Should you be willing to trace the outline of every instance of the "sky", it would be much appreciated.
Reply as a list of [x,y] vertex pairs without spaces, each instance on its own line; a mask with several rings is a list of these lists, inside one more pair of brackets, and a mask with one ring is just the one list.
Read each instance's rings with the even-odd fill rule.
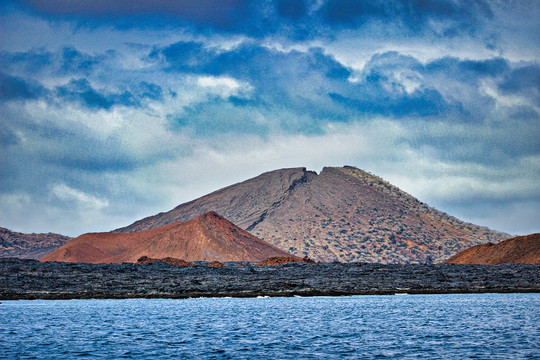
[[53,232],[74,236],[89,232],[108,231],[265,172],[281,168],[304,167],[319,172],[325,166],[350,165],[374,173],[431,206],[466,221],[518,235],[540,232],[540,2],[535,0],[222,0],[89,1],[57,0],[3,0],[0,7],[0,226],[18,232]]

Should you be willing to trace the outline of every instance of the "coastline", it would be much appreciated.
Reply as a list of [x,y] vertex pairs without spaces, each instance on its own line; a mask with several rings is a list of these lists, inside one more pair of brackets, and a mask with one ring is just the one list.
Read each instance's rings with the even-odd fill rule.
[[540,265],[511,264],[497,265],[414,264],[326,263],[309,264],[296,263],[274,266],[255,266],[251,264],[228,263],[222,268],[212,268],[201,262],[195,267],[183,267],[161,263],[141,265],[129,263],[119,264],[94,264],[47,262],[9,258],[0,259],[0,300],[42,299],[46,300],[71,299],[184,298],[236,297],[241,298],[253,297],[332,296],[415,294],[507,293],[540,293]]

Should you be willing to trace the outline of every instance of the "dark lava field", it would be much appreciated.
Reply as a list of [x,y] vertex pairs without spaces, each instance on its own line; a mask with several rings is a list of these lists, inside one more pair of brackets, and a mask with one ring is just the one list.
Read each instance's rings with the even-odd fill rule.
[[78,299],[101,298],[169,298],[212,297],[301,296],[331,296],[338,295],[459,293],[514,292],[540,292],[540,265],[509,264],[501,265],[412,264],[408,265],[397,264],[391,265],[360,263],[318,263],[314,264],[292,263],[276,266],[257,266],[251,263],[226,263],[223,268],[206,267],[207,263],[198,262],[196,267],[184,267],[160,263],[142,265],[130,263],[118,264],[95,264],[48,262],[42,263],[35,260],[5,258],[0,260],[0,300],[17,299]]

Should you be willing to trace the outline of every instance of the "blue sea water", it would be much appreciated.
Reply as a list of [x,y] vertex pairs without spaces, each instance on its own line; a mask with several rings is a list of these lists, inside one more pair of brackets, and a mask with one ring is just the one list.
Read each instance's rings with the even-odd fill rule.
[[284,359],[371,359],[378,358],[431,359],[540,359],[540,294],[470,294],[466,295],[430,295],[231,299],[227,298],[186,299],[60,300],[4,301],[0,305],[0,358],[13,359],[202,359],[252,359],[261,358]]

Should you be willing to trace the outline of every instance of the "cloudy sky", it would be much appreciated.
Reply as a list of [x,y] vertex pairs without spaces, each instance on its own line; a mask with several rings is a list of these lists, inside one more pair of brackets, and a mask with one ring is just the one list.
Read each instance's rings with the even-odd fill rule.
[[534,0],[266,0],[256,1],[234,0],[115,0],[4,0],[0,7],[0,226],[22,232],[55,232],[73,236],[92,231],[108,231],[172,207],[217,189],[273,169],[303,166],[319,172],[323,166],[353,165],[380,176],[432,206],[464,220],[514,234],[540,233],[540,2]]

